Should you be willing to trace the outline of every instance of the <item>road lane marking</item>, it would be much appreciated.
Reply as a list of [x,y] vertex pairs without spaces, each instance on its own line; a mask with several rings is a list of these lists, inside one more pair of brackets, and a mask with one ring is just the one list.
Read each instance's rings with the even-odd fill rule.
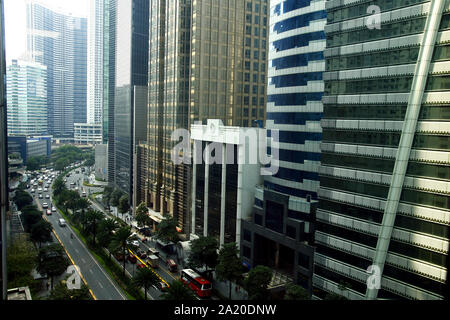
[[86,263],[86,260],[83,258],[80,259],[84,262],[83,263],[87,264]]
[[98,281],[99,286],[103,289],[104,289],[103,285],[99,282]]

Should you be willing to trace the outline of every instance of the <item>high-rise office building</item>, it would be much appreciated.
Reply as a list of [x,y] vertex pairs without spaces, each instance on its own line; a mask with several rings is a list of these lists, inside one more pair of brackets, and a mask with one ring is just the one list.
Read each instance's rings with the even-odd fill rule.
[[32,61],[40,63],[47,67],[47,87],[48,121],[49,133],[57,137],[73,137],[74,123],[85,123],[87,103],[86,91],[87,87],[87,18],[75,17],[67,13],[55,11],[32,1],[27,4],[27,50]]
[[108,176],[108,182],[112,184],[114,183],[114,151],[114,111],[115,65],[115,57],[116,49],[115,45],[116,41],[116,0],[103,0],[104,7],[103,12],[104,16],[103,21],[103,90],[103,143],[107,144],[108,148],[108,153],[107,158],[108,168],[107,172]]
[[[224,1],[202,0],[198,1],[164,1],[156,0],[151,2],[150,24],[149,103],[147,148],[142,148],[141,157],[148,160],[146,191],[141,197],[145,197],[150,208],[162,214],[167,213],[176,217],[183,232],[189,233],[190,216],[190,185],[198,181],[190,181],[190,165],[175,165],[171,159],[171,153],[177,142],[171,140],[171,134],[177,129],[189,129],[191,124],[200,121],[206,124],[207,119],[221,119],[225,125],[249,127],[254,126],[262,126],[265,118],[266,66],[268,23],[268,2],[259,0],[245,1],[228,0]],[[210,182],[213,185],[220,185],[220,169],[213,171]],[[202,204],[203,191],[199,187],[198,192],[200,197],[197,202]],[[215,189],[218,193],[210,193],[211,197],[220,197],[220,189]],[[217,211],[218,218],[221,205],[209,208]],[[204,179],[199,173],[198,179]],[[220,201],[210,202],[220,204]],[[217,223],[212,218],[211,223]]]
[[104,56],[103,53],[104,47],[103,43],[104,39],[104,0],[89,1],[88,37],[88,45],[87,70],[88,74],[87,81],[87,122],[91,124],[102,124],[103,116],[103,70],[104,66],[103,61]]
[[[133,196],[133,157],[139,141],[145,141],[147,133],[146,123],[147,117],[147,90],[149,45],[149,0],[121,0],[116,2],[116,20],[115,69],[114,134],[114,184],[129,195],[130,202]],[[137,119],[138,124],[134,125]],[[143,120],[143,124],[138,122]]]
[[288,279],[302,286],[312,293],[312,283],[314,250],[313,246],[315,213],[319,184],[320,146],[322,135],[320,123],[323,110],[322,99],[324,88],[322,77],[325,66],[323,52],[325,48],[325,38],[324,27],[326,23],[325,1],[271,0],[270,5],[270,23],[266,127],[273,137],[276,131],[279,139],[278,146],[279,168],[275,175],[264,176],[264,186],[256,187],[254,210],[252,220],[244,222],[241,250],[244,260],[252,266],[260,264],[272,267],[275,271],[286,275]]
[[7,84],[8,124],[8,135],[39,135],[48,133],[47,112],[47,68],[43,65],[38,63],[16,60],[12,60],[11,64],[7,68]]
[[450,115],[449,111],[450,95],[450,1],[411,1],[395,0],[391,1],[352,2],[344,5],[339,1],[327,1],[326,49],[324,53],[326,61],[324,106],[322,156],[320,173],[319,205],[316,215],[314,285],[315,297],[323,298],[332,293],[351,299],[448,299],[450,200]]
[[0,287],[2,301],[7,299],[7,258],[6,250],[7,246],[6,241],[7,237],[6,232],[6,218],[9,205],[8,192],[8,175],[7,128],[7,114],[6,91],[6,73],[5,50],[4,13],[4,4],[3,0],[0,0],[0,153],[1,157],[0,162]]

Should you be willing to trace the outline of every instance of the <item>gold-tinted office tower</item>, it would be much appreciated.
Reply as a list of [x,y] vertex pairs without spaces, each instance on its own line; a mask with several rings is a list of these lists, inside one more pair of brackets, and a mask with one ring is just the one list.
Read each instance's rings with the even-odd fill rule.
[[147,144],[140,147],[140,159],[147,162],[147,166],[141,166],[138,188],[144,188],[139,197],[152,209],[162,214],[167,213],[176,217],[183,232],[188,232],[190,220],[190,165],[175,165],[171,159],[171,151],[178,142],[171,140],[171,135],[174,130],[182,128],[188,129],[195,121],[201,121],[206,124],[207,119],[221,119],[225,125],[250,127],[263,126],[265,118],[266,91],[268,18],[268,0],[244,0],[178,0],[174,1],[152,0],[150,4],[150,20],[148,130]]

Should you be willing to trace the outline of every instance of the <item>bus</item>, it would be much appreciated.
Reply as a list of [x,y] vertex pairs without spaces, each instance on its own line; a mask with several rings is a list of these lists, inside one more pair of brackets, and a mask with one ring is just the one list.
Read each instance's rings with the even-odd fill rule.
[[197,273],[191,269],[183,269],[181,272],[181,281],[184,283],[191,289],[200,297],[210,297],[212,292],[212,286],[210,282],[202,277]]

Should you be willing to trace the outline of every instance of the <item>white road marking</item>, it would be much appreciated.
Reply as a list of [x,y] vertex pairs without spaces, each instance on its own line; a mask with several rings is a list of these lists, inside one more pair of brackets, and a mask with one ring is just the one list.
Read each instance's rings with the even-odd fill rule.
[[79,250],[75,248],[74,250],[79,254]]
[[104,289],[103,285],[99,282],[98,281],[99,286],[103,289]]
[[83,258],[80,259],[84,262],[82,263],[86,263],[86,260]]

